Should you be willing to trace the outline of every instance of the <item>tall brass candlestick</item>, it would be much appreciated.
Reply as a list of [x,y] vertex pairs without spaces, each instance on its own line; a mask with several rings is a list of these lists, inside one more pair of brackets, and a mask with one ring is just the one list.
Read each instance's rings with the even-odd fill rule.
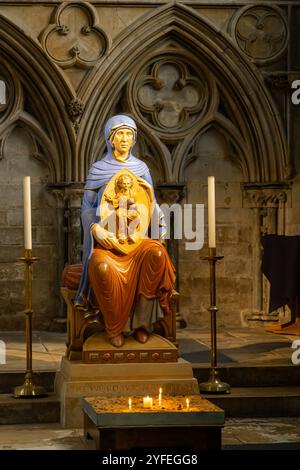
[[24,262],[25,266],[25,314],[26,322],[25,326],[26,330],[26,369],[24,385],[15,387],[14,392],[14,398],[30,398],[46,396],[46,390],[41,386],[37,386],[33,384],[32,355],[32,317],[33,313],[32,304],[32,269],[33,263],[40,259],[32,256],[32,249],[25,249],[25,256],[19,259],[19,261]]
[[207,382],[200,383],[199,388],[200,392],[209,393],[230,393],[230,388],[229,384],[220,381],[218,377],[217,364],[217,342],[216,319],[216,315],[218,311],[216,304],[216,265],[217,261],[223,259],[223,256],[216,256],[216,247],[209,247],[209,256],[202,258],[209,261],[210,269],[210,306],[208,309],[211,315],[211,369],[209,379]]

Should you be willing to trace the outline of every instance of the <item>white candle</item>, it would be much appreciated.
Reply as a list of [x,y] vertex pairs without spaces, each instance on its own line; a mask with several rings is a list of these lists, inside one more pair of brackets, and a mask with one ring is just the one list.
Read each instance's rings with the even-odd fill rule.
[[215,213],[215,177],[213,176],[209,176],[208,179],[208,247],[211,248],[216,248],[216,236]]
[[188,410],[189,408],[189,400],[187,397],[186,402],[186,406]]
[[161,405],[162,399],[162,388],[159,388],[158,403],[160,405]]
[[152,397],[146,396],[147,397],[143,397],[143,407],[146,408],[152,408],[153,404],[153,400]]
[[132,407],[132,400],[130,397],[128,401],[129,408],[131,411]]
[[32,249],[32,238],[31,215],[31,201],[30,180],[30,176],[25,176],[23,179],[23,190],[24,212],[24,243],[25,249],[30,250]]

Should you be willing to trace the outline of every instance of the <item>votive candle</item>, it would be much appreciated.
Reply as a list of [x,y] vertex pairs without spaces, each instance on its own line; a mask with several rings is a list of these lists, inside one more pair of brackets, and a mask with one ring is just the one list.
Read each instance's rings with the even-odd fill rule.
[[146,408],[152,408],[153,404],[153,400],[152,397],[146,396],[147,397],[143,397],[143,407]]

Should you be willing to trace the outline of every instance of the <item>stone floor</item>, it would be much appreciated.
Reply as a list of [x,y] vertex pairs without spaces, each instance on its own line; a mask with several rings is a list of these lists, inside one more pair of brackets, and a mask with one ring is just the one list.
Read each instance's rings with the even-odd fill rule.
[[[296,450],[300,450],[300,418],[271,418],[267,419],[228,419],[222,432],[222,444],[224,450],[270,449],[273,448],[277,450],[283,449]],[[4,425],[0,426],[0,451],[7,450],[93,450],[93,443],[85,439],[83,435],[83,431],[79,429],[62,429],[58,423],[50,423],[48,424],[14,425]]]
[[[250,365],[291,365],[292,343],[298,337],[292,336],[280,336],[266,332],[262,328],[244,329],[225,330],[218,332],[218,365],[229,365],[233,366]],[[239,419],[227,419],[222,439],[224,449],[264,449],[274,446],[278,448],[296,449],[300,450],[300,417],[298,418]],[[62,429],[59,424],[16,425],[6,425],[0,426],[0,450],[11,449],[51,450],[69,449],[86,450],[91,449],[92,444],[84,439],[82,431],[78,430]],[[65,350],[65,334],[44,332],[33,332],[33,370],[57,370]],[[195,364],[199,364],[204,366],[209,364],[210,332],[205,330],[191,327],[178,332],[178,341],[182,357]],[[6,361],[3,365],[3,347],[0,353],[0,372],[17,371],[23,371],[25,367],[26,346],[23,333],[11,332],[0,333],[0,339],[4,342],[6,349]]]
[[283,418],[253,419],[227,419],[222,436],[222,444],[224,449],[252,449],[250,448],[261,449],[276,448],[277,450],[281,449],[300,450],[300,418]]
[[[293,351],[291,347],[292,343],[298,337],[285,335],[278,335],[265,331],[261,328],[241,328],[237,329],[218,331],[218,365],[238,365],[284,365],[291,364],[291,356]],[[59,366],[61,358],[65,351],[65,343],[66,337],[65,333],[33,332],[33,370],[56,370]],[[178,331],[177,337],[181,355],[185,359],[194,364],[210,364],[210,332],[196,327],[190,327]],[[23,371],[26,365],[25,357],[26,351],[24,332],[1,332],[0,337],[6,347],[6,362],[1,364],[1,342],[0,346],[0,372],[7,371]]]

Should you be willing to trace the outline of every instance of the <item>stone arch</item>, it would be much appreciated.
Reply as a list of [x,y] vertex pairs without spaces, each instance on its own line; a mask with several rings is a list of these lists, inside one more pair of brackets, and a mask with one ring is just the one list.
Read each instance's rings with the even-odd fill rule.
[[[79,178],[84,179],[86,171],[86,162],[97,153],[97,138],[110,111],[113,102],[136,65],[150,51],[157,47],[166,39],[172,38],[200,58],[214,76],[218,78],[220,88],[224,89],[239,117],[242,134],[239,145],[246,141],[247,152],[243,152],[244,164],[244,180],[251,182],[267,182],[282,180],[289,176],[286,169],[289,167],[283,127],[271,97],[266,88],[259,71],[246,59],[229,39],[209,22],[188,6],[176,3],[164,6],[138,19],[130,28],[119,35],[114,44],[109,55],[100,62],[87,88],[82,93],[82,98],[87,102],[79,135]],[[176,180],[180,174],[173,169],[181,167],[179,162],[175,162],[169,178]],[[88,99],[88,90],[95,89],[95,93]]]
[[249,181],[250,179],[251,171],[247,157],[250,151],[246,141],[243,140],[237,130],[230,121],[220,114],[217,114],[214,118],[202,123],[201,129],[196,129],[193,135],[189,135],[180,145],[176,150],[174,172],[177,176],[179,181],[184,181],[185,168],[189,163],[189,150],[192,146],[195,139],[197,139],[206,132],[212,128],[219,131],[236,151],[236,157],[237,161],[232,161],[232,163],[240,167],[244,177],[244,180]]
[[[32,105],[35,110],[39,120],[43,124],[37,132],[39,138],[45,146],[45,151],[52,160],[53,174],[53,182],[77,180],[76,166],[74,162],[76,153],[74,132],[65,106],[71,101],[73,97],[57,67],[49,61],[46,55],[35,41],[23,33],[18,27],[5,17],[0,14],[0,22],[1,62],[7,62],[11,70],[16,72]],[[19,108],[20,122],[26,120]],[[34,119],[30,123],[27,118],[27,127],[32,128]]]
[[[144,139],[148,141],[152,149],[155,149],[155,155],[151,158],[157,160],[156,166],[160,169],[161,177],[161,181],[170,181],[172,172],[171,164],[168,151],[166,147],[154,133],[149,133],[147,128],[143,122],[139,119],[135,119],[138,127]],[[151,167],[151,161],[150,164],[149,166]]]
[[55,157],[57,157],[53,144],[37,123],[29,116],[24,113],[20,113],[17,118],[7,126],[0,139],[0,159],[5,157],[4,149],[6,142],[17,126],[18,127],[24,129],[32,141],[35,149],[31,157],[35,158],[44,164],[49,170],[50,181],[57,181],[57,176],[56,169],[59,165],[59,162],[55,161]]

